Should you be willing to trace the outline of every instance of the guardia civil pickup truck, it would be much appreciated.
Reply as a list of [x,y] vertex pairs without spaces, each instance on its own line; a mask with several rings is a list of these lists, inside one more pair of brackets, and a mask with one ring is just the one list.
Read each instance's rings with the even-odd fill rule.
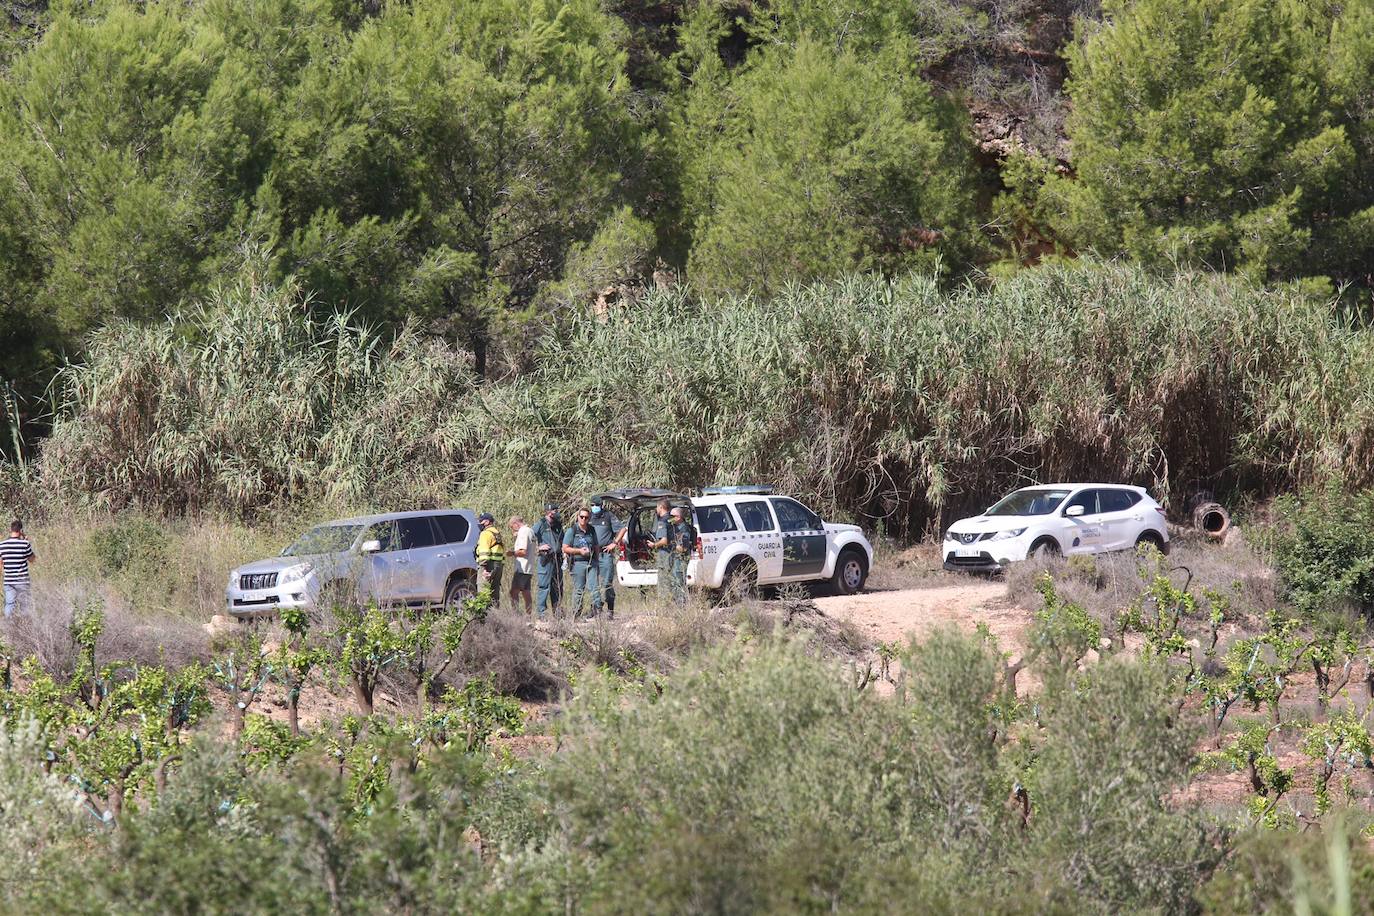
[[617,565],[619,584],[626,587],[656,586],[658,578],[652,545],[656,506],[662,500],[690,510],[698,535],[696,552],[687,569],[687,585],[705,589],[729,588],[745,594],[760,586],[800,582],[829,582],[838,593],[851,594],[863,589],[872,563],[873,548],[858,526],[826,522],[800,502],[760,486],[705,487],[697,497],[668,490],[645,488],[622,489],[600,494],[601,501],[623,520],[626,526]]

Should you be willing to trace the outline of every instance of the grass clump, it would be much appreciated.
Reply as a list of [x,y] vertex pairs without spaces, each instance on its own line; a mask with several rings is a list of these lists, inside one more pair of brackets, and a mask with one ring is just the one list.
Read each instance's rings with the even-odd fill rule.
[[510,609],[494,609],[466,630],[456,658],[456,672],[471,677],[489,677],[496,692],[534,700],[554,700],[567,686],[567,675],[550,650],[550,644],[531,628],[528,617]]
[[1006,572],[1008,599],[1021,608],[1037,608],[1042,600],[1038,584],[1046,574],[1052,579],[1057,594],[1065,601],[1083,608],[1104,626],[1111,628],[1120,616],[1145,591],[1154,577],[1160,575],[1198,595],[1209,594],[1241,611],[1258,614],[1278,606],[1277,576],[1266,553],[1244,539],[1222,545],[1200,540],[1172,541],[1170,554],[1162,557],[1152,550],[1093,555],[1035,558],[1011,565]]
[[225,590],[229,570],[252,560],[275,556],[297,532],[278,531],[272,526],[253,526],[214,517],[172,518],[133,510],[117,513],[72,511],[68,509],[27,526],[40,560],[35,570],[35,582],[60,590],[90,592],[104,595],[110,603],[150,617],[179,617],[203,620],[225,612]]

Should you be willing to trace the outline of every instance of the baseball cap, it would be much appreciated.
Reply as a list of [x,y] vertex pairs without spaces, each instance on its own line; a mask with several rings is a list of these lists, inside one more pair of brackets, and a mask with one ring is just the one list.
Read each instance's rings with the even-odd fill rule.
[[593,506],[603,506],[603,500],[601,496],[596,496],[591,499],[590,504]]
[[560,508],[559,504],[554,502],[549,502],[545,504],[544,508],[546,512],[553,511],[558,511]]
[[485,521],[493,523],[496,521],[491,513],[484,512],[479,514],[477,518],[479,522]]

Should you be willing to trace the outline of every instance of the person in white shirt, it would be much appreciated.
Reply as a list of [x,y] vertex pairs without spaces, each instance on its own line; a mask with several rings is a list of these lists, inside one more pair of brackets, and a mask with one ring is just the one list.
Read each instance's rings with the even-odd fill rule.
[[526,614],[532,613],[533,605],[531,588],[533,565],[531,553],[533,549],[533,531],[521,516],[512,516],[507,524],[515,535],[512,551],[515,566],[509,591],[512,607],[516,606],[517,599],[522,600]]

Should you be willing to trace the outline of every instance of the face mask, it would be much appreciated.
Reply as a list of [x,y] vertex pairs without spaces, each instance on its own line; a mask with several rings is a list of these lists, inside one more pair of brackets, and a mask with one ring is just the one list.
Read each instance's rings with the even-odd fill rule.
[[602,507],[598,506],[593,506],[590,511],[593,516],[599,516],[603,511]]
[[556,525],[561,523],[561,517],[560,513],[554,512],[551,517],[551,522]]

